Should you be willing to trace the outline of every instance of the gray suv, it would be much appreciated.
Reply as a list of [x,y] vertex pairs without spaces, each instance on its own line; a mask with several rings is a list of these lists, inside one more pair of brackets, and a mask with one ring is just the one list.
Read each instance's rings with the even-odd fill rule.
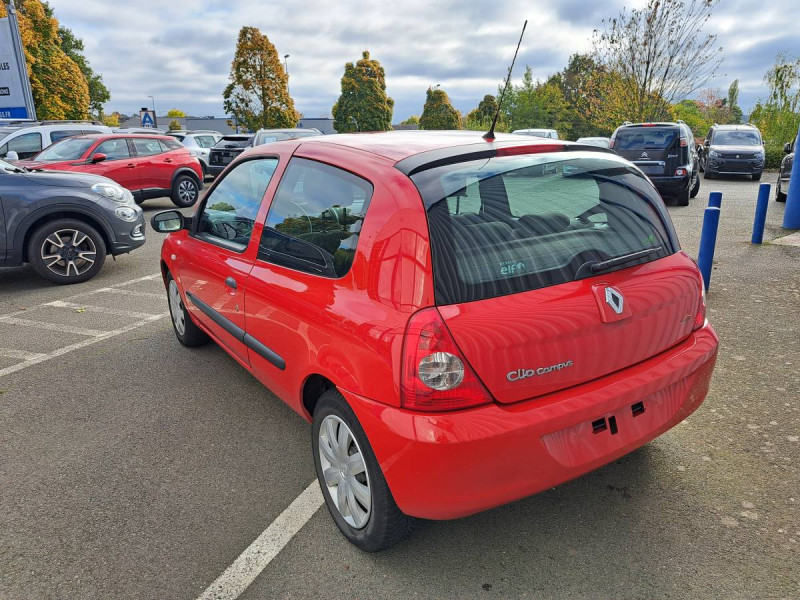
[[786,154],[782,160],[780,167],[778,179],[776,187],[776,202],[786,202],[787,197],[789,190],[789,185],[797,143],[797,139],[793,142],[787,142],[784,146],[784,153]]
[[38,275],[50,281],[61,284],[79,283],[88,280],[99,272],[108,254],[114,256],[128,252],[145,244],[144,219],[142,209],[135,204],[131,192],[113,181],[104,177],[81,173],[25,169],[0,160],[0,267],[13,267],[29,262]]
[[760,132],[757,128],[751,125],[714,125],[710,129],[705,139],[700,161],[700,168],[704,173],[704,178],[710,179],[718,175],[751,175],[753,181],[760,180],[764,169],[765,153]]

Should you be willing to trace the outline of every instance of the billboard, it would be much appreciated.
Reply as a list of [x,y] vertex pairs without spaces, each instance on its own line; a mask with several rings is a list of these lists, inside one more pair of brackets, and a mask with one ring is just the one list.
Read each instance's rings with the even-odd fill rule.
[[24,60],[18,61],[19,52],[14,42],[15,34],[8,17],[0,18],[0,119],[31,119],[36,117],[28,90],[29,86],[27,70]]

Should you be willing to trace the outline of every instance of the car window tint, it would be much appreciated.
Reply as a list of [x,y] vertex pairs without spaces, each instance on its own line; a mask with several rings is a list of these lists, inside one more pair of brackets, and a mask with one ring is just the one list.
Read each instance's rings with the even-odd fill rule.
[[211,148],[215,143],[215,138],[211,136],[194,136],[194,141],[199,147],[204,148]]
[[42,137],[40,133],[36,132],[31,132],[15,137],[8,142],[3,153],[4,154],[10,151],[15,151],[20,159],[31,157],[42,150]]
[[170,150],[180,149],[184,147],[180,142],[174,139],[167,139],[159,140]]
[[112,160],[126,158],[130,158],[130,152],[126,140],[123,138],[115,138],[103,142],[94,150],[94,154],[101,153],[106,155],[108,160]]
[[52,143],[62,139],[82,134],[81,133],[81,130],[55,130],[50,132],[50,139]]
[[761,140],[759,135],[756,131],[744,130],[720,130],[715,132],[712,143],[715,145],[734,145],[749,146],[754,145],[756,146],[761,145]]
[[278,158],[261,158],[240,163],[227,173],[206,199],[199,220],[197,232],[198,237],[239,252],[244,251],[250,239],[254,222],[267,187],[278,164]]
[[669,149],[676,143],[679,137],[679,131],[675,128],[634,127],[636,128],[623,128],[617,133],[615,149],[619,150],[640,149]]
[[132,139],[137,155],[141,157],[150,156],[161,153],[163,151],[158,139],[144,139],[134,138]]
[[95,134],[102,133],[101,131],[97,130],[81,130],[80,134]]
[[338,278],[346,274],[352,265],[363,221],[372,193],[372,185],[361,178],[340,169],[310,160],[295,158],[290,163],[272,202],[260,243],[258,259],[294,269],[327,277]]

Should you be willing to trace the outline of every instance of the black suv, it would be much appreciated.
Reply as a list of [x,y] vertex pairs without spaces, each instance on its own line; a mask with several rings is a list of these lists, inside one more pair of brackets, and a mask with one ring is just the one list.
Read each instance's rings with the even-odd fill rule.
[[710,128],[705,140],[700,165],[706,179],[710,179],[717,175],[751,175],[754,181],[760,180],[764,167],[765,153],[760,132],[754,125],[715,125]]
[[241,153],[246,149],[253,146],[254,134],[227,134],[210,149],[209,160],[208,174],[216,177]]
[[99,272],[108,253],[114,256],[128,252],[145,244],[144,220],[142,209],[135,204],[131,192],[106,177],[80,173],[24,169],[0,160],[0,267],[13,267],[28,262],[41,277],[60,284],[78,283],[88,280]]
[[663,197],[674,197],[680,206],[688,206],[690,197],[694,198],[699,193],[700,181],[698,166],[698,155],[691,130],[682,120],[674,123],[659,122],[655,123],[624,124],[616,129],[610,140],[610,147],[623,157],[634,163],[646,174]]
[[787,142],[784,146],[784,151],[785,155],[780,166],[778,179],[776,187],[776,202],[786,202],[793,165],[793,161],[798,140],[796,138],[794,142]]

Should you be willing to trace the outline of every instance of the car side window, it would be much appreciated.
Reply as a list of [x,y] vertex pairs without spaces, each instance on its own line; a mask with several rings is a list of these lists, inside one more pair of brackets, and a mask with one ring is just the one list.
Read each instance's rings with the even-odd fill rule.
[[82,134],[81,130],[55,130],[50,132],[50,138],[52,144],[59,140]]
[[36,132],[32,132],[15,137],[11,140],[0,149],[0,155],[4,156],[8,151],[15,151],[20,159],[30,158],[42,150],[42,137],[40,133]]
[[162,144],[168,148],[168,150],[173,150],[180,149],[184,147],[182,143],[175,139],[163,139],[165,140],[160,140]]
[[209,148],[213,147],[216,142],[214,137],[210,136],[195,136],[195,140],[198,146],[202,148]]
[[137,138],[133,138],[134,147],[138,156],[143,157],[159,154],[163,151],[158,139]]
[[374,189],[369,182],[343,170],[311,160],[294,158],[289,164],[271,205],[259,245],[258,259],[300,271],[338,279],[348,272],[353,262],[360,231]]
[[106,155],[108,160],[114,160],[126,158],[130,158],[130,152],[126,140],[123,138],[115,138],[103,142],[94,150],[93,154],[101,153]]
[[242,162],[230,171],[225,176],[208,195],[200,212],[197,230],[195,235],[199,238],[237,252],[243,252],[249,243],[255,219],[268,185],[278,164],[278,158],[260,158]]

